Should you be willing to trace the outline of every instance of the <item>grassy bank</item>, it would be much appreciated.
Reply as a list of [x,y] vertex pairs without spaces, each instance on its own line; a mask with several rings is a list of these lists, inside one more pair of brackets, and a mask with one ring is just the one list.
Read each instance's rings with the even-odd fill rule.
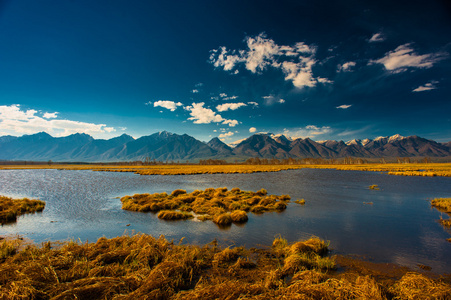
[[276,238],[271,246],[264,249],[237,247],[220,248],[215,242],[202,246],[186,245],[169,242],[162,236],[158,238],[140,234],[109,239],[101,238],[95,243],[82,243],[68,242],[55,248],[48,242],[39,247],[32,245],[18,251],[20,244],[17,240],[0,242],[0,298],[5,299],[249,299],[446,299],[451,296],[451,287],[448,283],[428,278],[421,274],[404,272],[398,279],[376,277],[352,270],[336,273],[334,259],[327,256],[328,244],[316,237],[291,244],[281,238]]
[[31,200],[26,198],[20,199],[14,199],[4,196],[0,196],[0,223],[3,224],[13,222],[15,222],[18,216],[28,213],[40,212],[44,209],[45,205],[45,201],[35,200]]
[[[440,224],[444,226],[445,227],[450,228],[451,226],[451,198],[437,198],[432,200],[431,201],[431,206],[436,208],[440,211],[445,212],[448,216],[447,220],[442,218],[442,217],[438,220]],[[451,238],[447,240],[451,242]]]
[[112,165],[104,166],[100,164],[84,165],[62,165],[58,164],[46,165],[0,165],[0,169],[53,169],[76,170],[87,170],[117,172],[131,172],[142,175],[193,175],[197,174],[238,173],[273,172],[296,169],[308,168],[327,169],[348,170],[371,171],[386,172],[391,175],[414,176],[428,176],[426,177],[440,176],[451,177],[451,163],[434,163],[420,164],[416,163],[400,164],[382,164],[370,163],[368,164],[320,164],[316,165],[312,164],[286,165],[248,165],[242,164],[220,165],[195,165],[197,164],[165,165],[142,166]]
[[167,220],[186,219],[194,217],[191,212],[196,214],[198,219],[203,221],[208,220],[212,220],[217,224],[223,226],[229,225],[234,222],[241,223],[248,221],[247,212],[262,213],[269,211],[281,211],[286,209],[290,196],[286,195],[277,196],[275,195],[267,195],[267,191],[263,189],[257,192],[247,191],[243,191],[238,188],[234,188],[229,191],[227,188],[209,188],[203,191],[198,190],[188,193],[184,190],[179,189],[175,190],[170,194],[165,193],[145,194],[136,194],[132,196],[121,197],[122,209],[131,211],[144,212],[159,212],[158,218]]

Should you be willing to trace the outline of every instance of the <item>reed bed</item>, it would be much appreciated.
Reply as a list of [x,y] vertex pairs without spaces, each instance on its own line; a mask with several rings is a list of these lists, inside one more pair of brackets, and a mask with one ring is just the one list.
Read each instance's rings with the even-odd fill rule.
[[18,216],[28,213],[32,213],[39,212],[43,210],[45,206],[45,202],[40,200],[32,200],[27,198],[19,199],[15,199],[8,197],[0,196],[0,222],[2,225],[6,223],[15,222]]
[[53,169],[76,170],[87,170],[117,172],[131,172],[143,175],[185,175],[206,174],[231,173],[279,172],[278,171],[306,168],[346,170],[371,171],[386,172],[391,175],[410,176],[426,176],[430,177],[435,176],[451,176],[451,163],[412,163],[400,164],[393,163],[387,164],[370,163],[366,164],[300,164],[286,165],[282,164],[278,165],[250,165],[242,164],[220,165],[199,165],[193,164],[140,166],[120,165],[110,165],[106,166],[98,165],[66,165],[62,164],[42,165],[6,165],[0,166],[0,169]]
[[11,248],[0,260],[0,299],[7,299],[450,299],[451,287],[448,283],[415,273],[408,273],[398,280],[389,281],[366,275],[360,275],[354,271],[336,272],[334,258],[327,256],[329,244],[315,237],[290,244],[281,237],[275,239],[272,246],[262,249],[235,247],[222,248],[215,242],[200,246],[169,242],[162,235],[158,238],[143,234],[134,234],[109,239],[101,238],[94,243],[79,243],[72,241],[61,244],[44,243],[40,246],[30,244],[19,251],[21,240],[0,241],[0,249]]
[[229,189],[224,188],[209,188],[203,191],[198,190],[188,193],[184,190],[179,189],[175,190],[170,194],[165,193],[145,194],[136,194],[132,196],[125,196],[121,198],[122,205],[122,209],[131,211],[142,212],[159,212],[158,217],[165,220],[186,219],[193,217],[192,213],[195,213],[198,220],[211,220],[215,223],[221,226],[226,226],[234,223],[243,223],[248,221],[247,212],[252,212],[257,214],[272,211],[281,211],[285,210],[290,199],[290,195],[267,195],[267,191],[264,188],[256,192],[248,191],[243,191],[238,188]]

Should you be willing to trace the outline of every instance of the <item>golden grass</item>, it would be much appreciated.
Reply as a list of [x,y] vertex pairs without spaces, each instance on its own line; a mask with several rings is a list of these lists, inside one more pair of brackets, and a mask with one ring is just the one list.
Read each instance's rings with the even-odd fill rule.
[[370,184],[369,189],[374,190],[378,190],[381,189],[377,186],[379,185],[371,185]]
[[163,210],[158,213],[158,218],[166,220],[182,220],[191,218],[195,217],[190,213],[185,212],[173,211]]
[[45,202],[38,200],[31,200],[26,198],[20,199],[13,199],[9,197],[0,196],[0,223],[3,224],[16,221],[17,216],[29,213],[39,212],[43,210],[45,206]]
[[329,169],[346,170],[371,171],[386,172],[391,175],[414,176],[451,176],[451,163],[436,163],[382,164],[368,164],[329,164],[311,165],[307,164],[291,165],[247,165],[243,164],[221,165],[166,165],[144,166],[134,166],[112,165],[105,166],[93,164],[87,165],[66,165],[62,164],[42,165],[1,165],[0,169],[53,169],[76,170],[88,170],[118,172],[132,172],[143,175],[184,175],[205,174],[230,173],[278,172],[284,170],[300,169],[305,168]]
[[301,205],[305,205],[305,199],[298,199],[294,201],[296,203]]
[[177,244],[168,241],[162,236],[157,239],[143,234],[110,238],[100,238],[96,243],[85,243],[67,242],[54,248],[50,242],[40,246],[30,245],[18,251],[20,241],[0,241],[0,250],[6,242],[15,251],[9,251],[0,261],[0,299],[7,299],[277,299],[449,299],[451,295],[451,286],[444,282],[431,279],[416,273],[408,273],[398,280],[389,281],[366,275],[360,275],[352,270],[338,273],[332,271],[335,267],[334,259],[326,256],[328,244],[316,237],[290,244],[279,236],[269,249],[247,249],[243,247],[219,248],[216,242],[201,246]]
[[[121,198],[122,205],[122,209],[131,211],[144,212],[159,212],[158,217],[162,219],[170,220],[175,219],[186,219],[192,216],[191,212],[196,214],[197,219],[204,221],[211,220],[216,224],[224,226],[232,224],[232,222],[243,223],[247,221],[248,217],[246,212],[261,213],[269,211],[280,211],[286,209],[287,204],[290,200],[290,195],[267,195],[267,191],[264,188],[256,192],[248,191],[243,191],[238,188],[234,188],[230,191],[226,188],[222,187],[217,189],[209,188],[203,191],[198,190],[188,193],[184,190],[178,189],[169,194],[165,193],[145,194],[136,194],[132,196],[125,196]],[[173,215],[168,212],[173,210]]]
[[438,198],[431,200],[431,206],[435,207],[447,213],[450,213],[451,215],[451,198]]

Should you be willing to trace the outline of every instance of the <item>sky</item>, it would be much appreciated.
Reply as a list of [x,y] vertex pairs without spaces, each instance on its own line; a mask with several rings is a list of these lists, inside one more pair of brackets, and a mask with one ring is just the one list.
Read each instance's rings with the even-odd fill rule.
[[330,139],[345,141],[398,134],[405,136],[415,135],[441,142],[451,141],[451,7],[450,1],[386,1],[368,1],[240,0],[197,1],[41,0],[0,0],[0,135],[20,136],[44,131],[56,137],[85,132],[96,138],[108,139],[125,133],[137,138],[164,130],[179,134],[187,134],[205,142],[216,136],[228,144],[260,132],[283,134],[295,138],[310,138],[317,141]]

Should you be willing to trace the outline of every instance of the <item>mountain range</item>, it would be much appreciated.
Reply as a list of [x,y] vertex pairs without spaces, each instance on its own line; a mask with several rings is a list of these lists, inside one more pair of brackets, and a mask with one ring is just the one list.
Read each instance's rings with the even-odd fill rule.
[[44,132],[19,137],[11,136],[0,136],[0,160],[52,161],[71,162],[105,162],[146,160],[169,161],[198,161],[202,159],[222,159],[242,161],[248,158],[255,157],[271,159],[306,158],[341,158],[345,157],[368,158],[397,157],[446,157],[451,156],[451,142],[445,143],[440,143],[416,136],[403,137],[398,135],[373,139],[353,140],[348,142],[329,140],[316,142],[308,138],[300,138],[294,139],[281,135],[262,133],[255,134],[237,143],[235,147],[228,146],[218,138],[214,138],[207,143],[198,140],[186,134],[180,135],[164,131],[135,139],[127,134],[107,140],[95,139],[89,135],[79,133],[63,137],[54,137]]

